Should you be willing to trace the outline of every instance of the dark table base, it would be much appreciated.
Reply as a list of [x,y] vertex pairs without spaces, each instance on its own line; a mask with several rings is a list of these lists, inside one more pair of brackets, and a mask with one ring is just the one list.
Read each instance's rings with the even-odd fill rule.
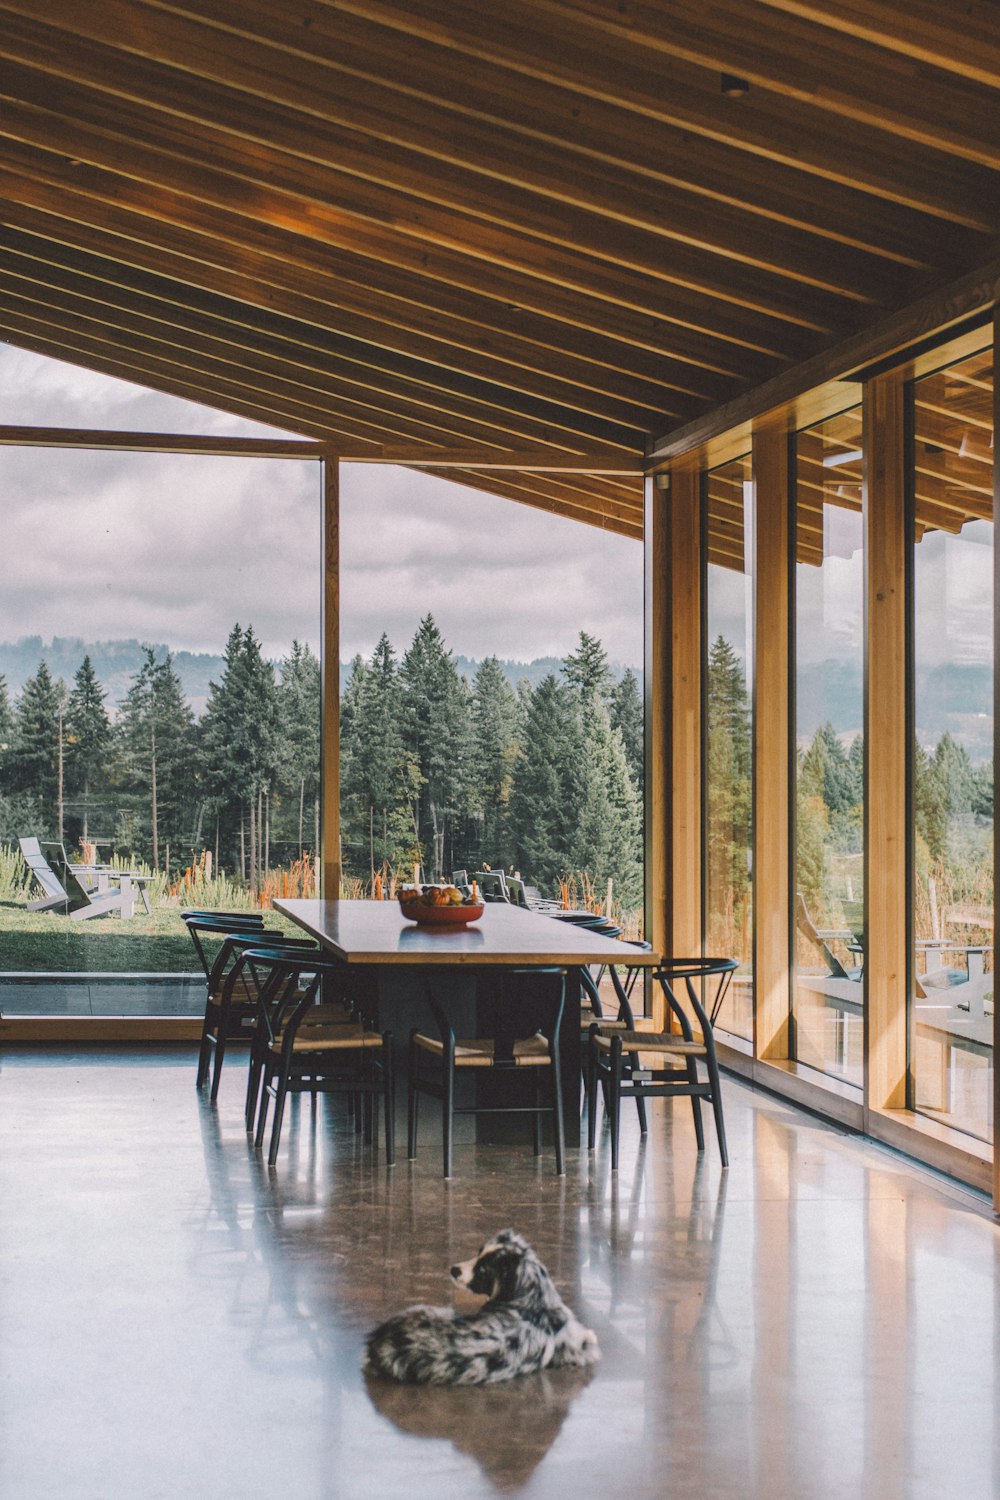
[[[397,1138],[405,1147],[407,1057],[410,1032],[415,1027],[435,1037],[438,1033],[428,1001],[428,989],[452,1021],[457,1038],[493,1035],[498,1008],[502,1003],[502,967],[419,969],[396,965],[351,970],[351,992],[381,1030],[393,1033],[397,1083]],[[577,970],[568,970],[560,1046],[566,1146],[578,1146],[580,1142],[581,1061],[580,1034],[580,986]],[[458,1070],[456,1078],[456,1104],[505,1102],[527,1102],[535,1069],[519,1069],[515,1078],[480,1070]],[[531,1116],[455,1115],[455,1141],[528,1144],[532,1138]],[[419,1140],[429,1144],[440,1139],[440,1108],[433,1099],[421,1099]],[[550,1121],[545,1121],[545,1140],[551,1139]]]

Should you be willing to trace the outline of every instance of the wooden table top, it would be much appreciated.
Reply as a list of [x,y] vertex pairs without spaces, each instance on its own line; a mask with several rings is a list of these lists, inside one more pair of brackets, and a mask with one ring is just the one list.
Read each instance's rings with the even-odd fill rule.
[[273,906],[346,962],[373,965],[550,965],[573,967],[608,962],[650,967],[661,960],[657,954],[544,915],[502,903],[489,903],[477,923],[453,930],[419,926],[404,918],[396,901],[280,899]]

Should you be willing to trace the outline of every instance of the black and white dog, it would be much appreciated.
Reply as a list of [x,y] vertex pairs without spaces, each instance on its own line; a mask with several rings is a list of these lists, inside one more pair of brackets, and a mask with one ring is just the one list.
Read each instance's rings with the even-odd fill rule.
[[480,1385],[560,1366],[588,1366],[600,1358],[596,1335],[581,1325],[561,1299],[538,1256],[521,1236],[508,1228],[486,1243],[474,1259],[451,1268],[452,1279],[472,1292],[490,1298],[484,1307],[471,1315],[457,1315],[450,1310],[416,1305],[390,1318],[371,1333],[366,1341],[368,1366],[371,1372],[408,1383]]

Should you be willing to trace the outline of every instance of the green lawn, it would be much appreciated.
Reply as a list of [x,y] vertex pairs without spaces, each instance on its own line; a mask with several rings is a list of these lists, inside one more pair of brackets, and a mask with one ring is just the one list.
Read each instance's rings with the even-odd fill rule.
[[[200,972],[197,956],[180,915],[180,907],[158,906],[150,917],[141,910],[127,922],[114,915],[75,922],[64,916],[27,911],[21,904],[0,901],[0,971],[117,973],[126,972],[163,973]],[[268,926],[294,931],[294,926],[273,912],[267,915]]]

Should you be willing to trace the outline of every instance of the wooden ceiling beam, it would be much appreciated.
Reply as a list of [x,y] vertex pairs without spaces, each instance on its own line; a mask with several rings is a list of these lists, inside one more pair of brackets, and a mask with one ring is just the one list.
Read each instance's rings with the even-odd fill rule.
[[[588,334],[582,353],[575,347],[583,338],[567,326],[519,317],[515,333],[513,316],[491,301],[469,305],[480,321],[459,317],[430,301],[424,309],[381,286],[367,287],[342,275],[308,273],[234,248],[226,266],[196,258],[206,252],[202,238],[166,226],[156,247],[138,240],[136,225],[110,208],[101,217],[100,227],[42,212],[8,197],[0,199],[0,247],[44,263],[72,267],[114,285],[149,286],[164,302],[192,306],[206,293],[205,305],[223,305],[225,313],[253,328],[260,315],[277,314],[365,347],[374,346],[424,361],[434,368],[456,369],[527,394],[544,395],[571,407],[622,421],[625,410],[670,410],[684,397],[708,401],[712,379],[674,361],[656,361],[644,351],[611,348],[604,339]],[[652,379],[654,371],[664,377],[674,371],[675,383]],[[639,369],[633,377],[624,366],[631,357]]]
[[267,359],[275,370],[321,389],[326,379],[350,382],[359,390],[391,395],[442,414],[448,412],[497,431],[509,430],[531,440],[573,448],[585,434],[591,440],[638,451],[644,446],[641,429],[615,426],[576,416],[552,403],[512,400],[500,387],[476,386],[460,380],[432,382],[430,375],[370,354],[331,345],[313,331],[276,327],[271,323],[250,331],[212,310],[165,304],[154,296],[87,278],[74,268],[67,270],[10,257],[0,265],[0,281],[25,302],[43,306],[59,306],[85,315],[98,316],[123,329],[131,327],[168,343],[179,340],[252,363],[257,358]]
[[[48,106],[8,99],[3,107],[4,160],[15,169],[26,162],[17,145],[55,157],[46,172],[100,189],[102,175],[120,172],[124,162],[133,190],[165,191],[199,205],[373,258],[393,257],[424,274],[492,280],[493,271],[566,287],[609,304],[665,318],[681,309],[741,328],[744,336],[764,352],[786,349],[795,335],[826,338],[849,331],[901,276],[898,268],[870,266],[866,285],[809,286],[809,296],[787,275],[707,254],[706,247],[668,241],[554,206],[545,235],[524,206],[523,227],[492,221],[421,196],[419,188],[391,187],[348,173],[315,170],[285,154],[247,147],[204,126],[184,131],[164,116],[153,122],[146,112],[112,101],[88,108],[85,100],[50,94]],[[501,197],[496,186],[484,199]]]
[[[660,259],[668,256],[682,271],[686,252],[721,258],[739,275],[742,267],[787,278],[851,300],[880,299],[905,290],[907,276],[925,268],[922,236],[885,257],[825,237],[813,227],[785,224],[781,232],[747,233],[747,208],[738,202],[722,203],[663,182],[652,184],[623,167],[611,174],[571,155],[559,157],[497,127],[464,129],[461,139],[437,126],[437,151],[393,138],[393,117],[380,135],[371,131],[373,86],[344,75],[338,88],[312,98],[312,113],[256,98],[248,111],[246,95],[210,80],[159,66],[145,85],[134,75],[153,66],[139,61],[123,87],[121,57],[106,48],[82,84],[70,79],[81,71],[79,46],[56,53],[57,62],[7,62],[3,85],[6,98],[44,109],[57,93],[60,113],[117,137],[185,152],[196,127],[199,150],[246,180],[295,189],[297,181],[317,200],[335,203],[356,195],[358,183],[420,198],[438,208],[475,216],[503,228],[658,275]],[[9,30],[0,37],[0,52],[9,58],[18,50]],[[311,98],[299,82],[298,99]]]
[[626,463],[617,455],[593,453],[556,459],[546,453],[515,452],[487,457],[478,452],[437,450],[430,454],[426,448],[334,446],[305,439],[284,439],[177,434],[121,430],[12,425],[0,425],[0,446],[19,446],[53,449],[85,449],[224,456],[257,456],[271,458],[334,460],[342,462],[436,469],[441,474],[456,468],[486,472],[580,473],[586,475],[641,476],[642,456]]
[[556,434],[523,420],[506,428],[496,413],[493,418],[447,408],[431,400],[417,401],[385,379],[380,387],[338,377],[326,370],[293,370],[273,357],[232,347],[223,340],[192,330],[168,329],[133,312],[123,317],[111,306],[96,307],[52,288],[27,299],[12,290],[13,282],[0,271],[3,316],[32,320],[61,334],[82,335],[99,343],[116,341],[156,360],[164,359],[183,364],[201,380],[216,371],[230,384],[252,385],[264,398],[285,396],[303,410],[312,410],[321,422],[327,412],[357,409],[366,421],[380,421],[402,441],[424,441],[438,447],[467,447],[482,443],[492,447],[553,443],[558,458],[559,440],[572,452],[566,433]]
[[968,225],[989,230],[980,215],[996,190],[995,178],[976,161],[951,160],[950,146],[922,153],[916,161],[908,140],[897,141],[874,122],[860,123],[843,114],[836,123],[835,149],[831,149],[831,122],[820,117],[815,106],[827,103],[821,88],[806,102],[763,88],[736,102],[720,95],[717,77],[722,70],[746,75],[744,45],[733,42],[725,48],[726,63],[707,62],[703,49],[694,63],[655,39],[654,24],[669,35],[675,7],[652,6],[653,20],[644,28],[632,21],[642,6],[616,10],[597,0],[597,16],[580,5],[561,5],[543,0],[507,0],[502,11],[472,10],[451,0],[338,0],[336,8],[317,3],[314,10],[330,24],[335,12],[342,10],[405,36],[414,36],[450,49],[469,62],[501,67],[697,132],[752,153]]
[[[642,179],[668,193],[674,190],[777,221],[787,227],[906,263],[916,254],[947,271],[985,252],[962,242],[966,232],[953,223],[948,233],[884,198],[828,181],[821,189],[800,166],[756,159],[751,176],[739,147],[704,137],[693,144],[689,129],[647,118],[639,131],[627,111],[597,99],[568,101],[563,90],[521,75],[497,76],[497,69],[457,70],[445,50],[411,35],[387,47],[385,31],[362,19],[293,0],[212,0],[188,15],[119,0],[74,9],[62,0],[46,0],[43,24],[37,0],[20,5],[3,5],[7,23],[0,30],[0,53],[137,101],[201,118],[211,89],[252,94],[256,108],[239,112],[231,125],[249,139],[262,139],[262,101],[312,113],[314,120],[348,126],[391,146],[401,146],[526,188],[568,194],[586,178],[586,163],[594,162],[600,192],[619,182],[626,201],[642,193]],[[553,148],[570,158],[556,171]],[[448,121],[443,111],[458,111],[463,124]],[[130,49],[129,67],[121,68],[122,47]],[[214,27],[222,28],[226,44],[222,50]]]
[[324,460],[340,456],[326,444],[305,439],[275,439],[174,434],[14,425],[0,425],[0,446],[34,447],[50,449],[79,449],[218,456],[252,456],[269,458]]
[[[164,361],[154,366],[145,359],[138,373],[127,352],[112,342],[105,353],[85,339],[55,338],[49,333],[23,325],[0,307],[0,333],[8,333],[20,346],[48,356],[131,381],[138,379],[168,394],[218,407],[221,398],[226,402],[222,410],[253,420],[308,432],[327,447],[353,451],[352,461],[358,461],[357,440],[363,438],[362,424],[351,420],[320,430],[312,414],[300,415],[284,403],[259,404],[255,392],[249,396],[244,388],[223,383],[217,377],[204,383]],[[641,502],[625,504],[575,489],[572,500],[544,494],[545,476],[531,476],[531,485],[513,485],[508,476],[466,475],[462,482],[504,498],[515,499],[546,511],[636,537],[642,536]],[[446,470],[441,477],[457,481],[460,471]],[[372,428],[374,445],[382,429]]]
[[[672,0],[668,8],[651,0],[635,0],[625,10],[594,0],[532,0],[533,8],[581,32],[613,39],[715,73],[734,72],[773,94],[841,119],[858,123],[996,170],[1000,165],[1000,134],[992,90],[1000,86],[1000,78],[994,75],[989,84],[960,84],[936,65],[915,67],[906,59],[863,40],[790,13],[775,15],[739,0],[714,0],[710,10],[699,0]],[[982,113],[969,114],[969,103],[978,90]],[[983,57],[997,56],[995,26],[992,46]],[[910,25],[908,12],[899,21]]]
[[734,363],[737,348],[748,371],[766,361],[788,363],[794,349],[809,346],[806,331],[784,327],[777,337],[774,323],[751,311],[699,298],[699,318],[683,295],[675,299],[662,288],[642,310],[572,286],[506,271],[447,253],[434,254],[388,232],[375,233],[353,224],[338,230],[329,214],[321,231],[303,204],[298,219],[288,223],[260,217],[265,195],[239,194],[241,205],[207,203],[162,185],[152,186],[121,177],[113,168],[68,167],[66,156],[0,138],[0,199],[7,196],[56,215],[98,225],[124,210],[133,221],[136,238],[155,245],[169,229],[183,229],[201,237],[207,257],[247,252],[327,275],[338,251],[352,262],[354,277],[364,280],[370,267],[374,281],[387,266],[404,273],[412,301],[421,302],[423,277],[432,286],[453,289],[458,305],[484,297],[570,324],[574,327],[676,357],[679,348],[716,371]]
[[[945,287],[939,287],[917,303],[874,324],[838,346],[828,348],[796,368],[781,373],[773,379],[655,442],[650,457],[657,464],[694,451],[712,438],[777,409],[827,382],[851,379],[852,375],[902,352],[932,334],[943,334],[946,330],[986,314],[1000,298],[1000,259],[994,259]],[[845,386],[845,405],[852,405]]]
[[1000,87],[1000,38],[997,31],[995,9],[991,4],[966,4],[959,13],[940,5],[937,0],[907,0],[903,6],[887,0],[771,0],[761,0],[764,5],[782,13],[818,23],[823,27],[993,87]]

